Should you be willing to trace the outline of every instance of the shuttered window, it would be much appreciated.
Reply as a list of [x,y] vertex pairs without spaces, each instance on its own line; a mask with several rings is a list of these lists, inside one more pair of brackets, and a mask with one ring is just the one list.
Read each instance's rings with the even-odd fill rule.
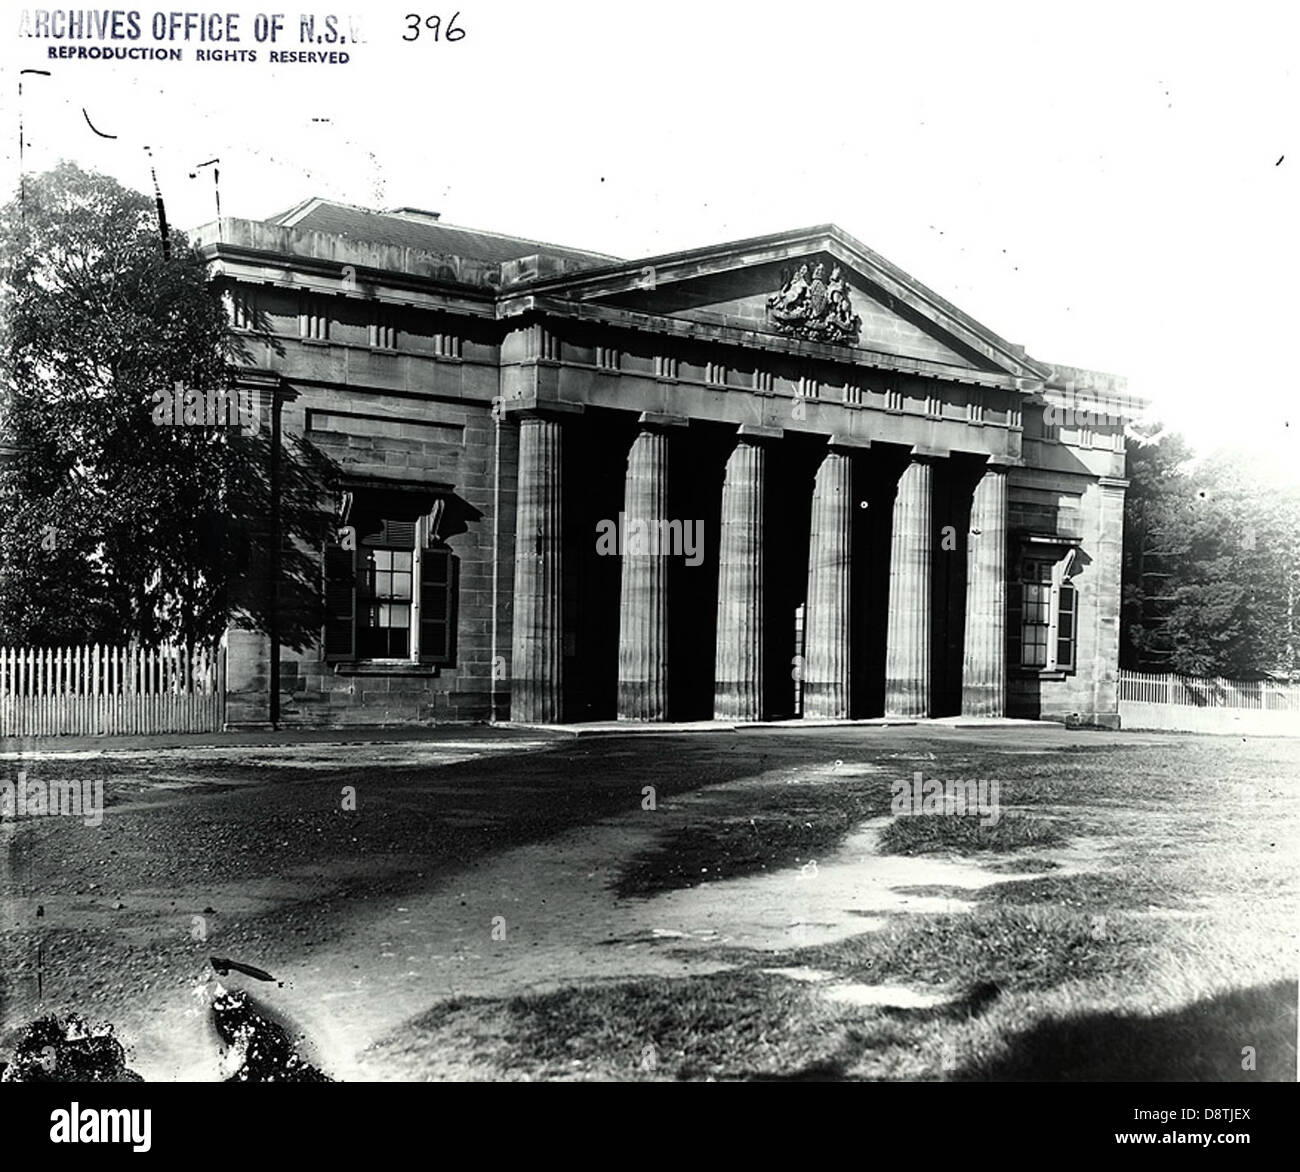
[[457,559],[446,545],[427,546],[427,521],[385,520],[355,540],[356,550],[335,543],[325,547],[325,610],[324,648],[326,661],[401,661],[445,665],[454,663],[456,614]]
[[1008,583],[1008,651],[1010,664],[1023,669],[1050,671],[1073,671],[1076,658],[1078,593],[1075,585],[1064,577],[1067,558],[1040,555],[1022,557],[1015,579]]
[[1048,667],[1053,595],[1052,578],[1052,564],[1048,562],[1027,560],[1021,583],[1021,666],[1044,668]]
[[410,656],[415,571],[413,546],[404,549],[387,547],[367,548],[362,551],[362,572],[358,580],[357,652],[364,659],[406,658]]

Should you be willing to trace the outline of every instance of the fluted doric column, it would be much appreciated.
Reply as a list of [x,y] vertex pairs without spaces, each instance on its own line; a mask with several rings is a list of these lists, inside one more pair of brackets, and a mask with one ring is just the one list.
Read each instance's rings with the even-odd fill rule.
[[813,489],[804,634],[803,690],[803,716],[814,719],[846,719],[849,715],[850,691],[850,591],[851,459],[847,452],[833,448],[827,452],[817,472]]
[[[667,555],[660,522],[667,520],[667,484],[668,436],[662,427],[643,419],[641,430],[633,442],[627,461],[622,527],[625,537],[621,571],[618,702],[618,719],[649,721],[664,720],[667,708]],[[645,540],[626,540],[639,533]]]
[[556,419],[527,414],[520,421],[512,659],[511,718],[516,721],[550,723],[560,721],[562,702],[561,517],[561,480],[562,424]]
[[1005,468],[987,467],[974,491],[969,535],[962,687],[962,715],[1000,717],[1005,714],[1006,664],[1007,481]]
[[714,719],[759,720],[763,714],[763,588],[764,566],[763,531],[765,455],[759,435],[742,433],[727,463],[722,493],[715,671]]
[[929,715],[931,656],[932,467],[930,457],[914,455],[899,481],[894,504],[887,623],[885,715],[922,718]]

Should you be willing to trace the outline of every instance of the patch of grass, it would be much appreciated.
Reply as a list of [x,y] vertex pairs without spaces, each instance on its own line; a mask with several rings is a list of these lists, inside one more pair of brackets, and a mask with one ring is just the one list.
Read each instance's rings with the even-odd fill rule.
[[844,1014],[826,1006],[805,986],[752,970],[676,980],[650,979],[563,989],[555,992],[502,999],[458,998],[439,1006],[373,1047],[366,1058],[398,1072],[413,1061],[423,1071],[430,1056],[442,1064],[450,1054],[457,1074],[494,1079],[682,1079],[777,1074],[797,1069],[831,1067],[837,1033],[830,1025]]
[[880,840],[881,853],[911,856],[944,852],[967,854],[982,852],[1002,853],[1032,847],[1057,846],[1068,840],[1057,823],[1037,817],[1012,813],[1003,815],[996,824],[984,825],[981,815],[956,815],[926,814],[895,817],[883,830]]
[[1085,909],[1098,913],[1118,911],[1145,911],[1152,907],[1191,909],[1201,905],[1193,892],[1179,890],[1153,882],[1148,875],[1128,873],[1124,874],[1090,872],[1082,874],[1055,876],[995,884],[973,894],[973,898],[992,903],[1021,905],[1048,904],[1056,907]]
[[1072,980],[1133,972],[1158,933],[1148,922],[1117,916],[1098,917],[1081,910],[1044,905],[1022,906],[987,906],[968,913],[899,917],[881,930],[797,953],[798,963],[831,970],[861,982],[951,986],[953,982],[994,984],[1001,990],[1045,989]]
[[994,872],[1033,873],[1047,872],[1058,869],[1060,864],[1053,860],[1034,856],[1029,857],[1006,859],[982,863],[983,869]]
[[966,901],[971,899],[974,894],[970,888],[957,886],[937,884],[900,886],[892,888],[895,893],[912,897],[927,898],[952,899]]

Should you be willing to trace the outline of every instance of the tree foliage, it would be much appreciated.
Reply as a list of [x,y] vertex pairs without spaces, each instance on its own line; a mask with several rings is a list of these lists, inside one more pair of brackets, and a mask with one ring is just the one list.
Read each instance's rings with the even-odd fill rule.
[[1275,482],[1240,454],[1223,452],[1197,462],[1185,442],[1174,433],[1151,440],[1129,439],[1125,531],[1122,664],[1132,669],[1247,678],[1261,674],[1300,676],[1296,630],[1300,615],[1300,488]]
[[[165,426],[154,417],[162,395],[231,390],[230,370],[241,358],[204,260],[179,233],[171,233],[170,255],[164,255],[153,200],[66,162],[46,174],[26,179],[26,200],[10,202],[0,215],[0,443],[16,451],[0,471],[0,643],[37,645],[170,639],[192,644],[216,640],[234,613],[265,630],[271,596],[256,572],[271,562],[269,517],[280,515],[284,573],[310,594],[319,578],[311,548],[317,546],[324,519],[318,508],[323,465],[310,451],[281,450],[275,473],[286,493],[274,509],[269,400],[247,426]],[[298,629],[283,632],[288,643],[311,637],[310,598]]]

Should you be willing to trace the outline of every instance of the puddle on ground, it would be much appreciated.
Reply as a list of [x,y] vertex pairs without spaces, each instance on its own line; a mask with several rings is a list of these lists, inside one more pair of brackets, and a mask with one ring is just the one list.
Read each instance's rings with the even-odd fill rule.
[[829,1000],[854,1006],[911,1009],[926,1009],[946,1004],[954,1000],[950,996],[916,991],[903,986],[885,985],[873,985],[845,982],[829,986],[821,990],[822,995]]
[[[692,941],[707,938],[711,943],[762,951],[775,951],[833,943],[881,926],[894,913],[952,913],[971,909],[973,901],[954,894],[919,894],[917,889],[972,893],[995,884],[1042,877],[1040,871],[1010,869],[993,872],[975,860],[879,854],[879,835],[890,819],[886,817],[865,822],[830,855],[771,873],[741,877],[658,894],[639,905],[627,904],[629,913],[644,923],[646,936],[688,946]],[[1069,868],[1063,865],[1052,874],[1068,874]]]
[[780,976],[790,980],[809,983],[815,983],[833,980],[835,973],[806,966],[786,967],[766,968],[760,970],[766,974]]

